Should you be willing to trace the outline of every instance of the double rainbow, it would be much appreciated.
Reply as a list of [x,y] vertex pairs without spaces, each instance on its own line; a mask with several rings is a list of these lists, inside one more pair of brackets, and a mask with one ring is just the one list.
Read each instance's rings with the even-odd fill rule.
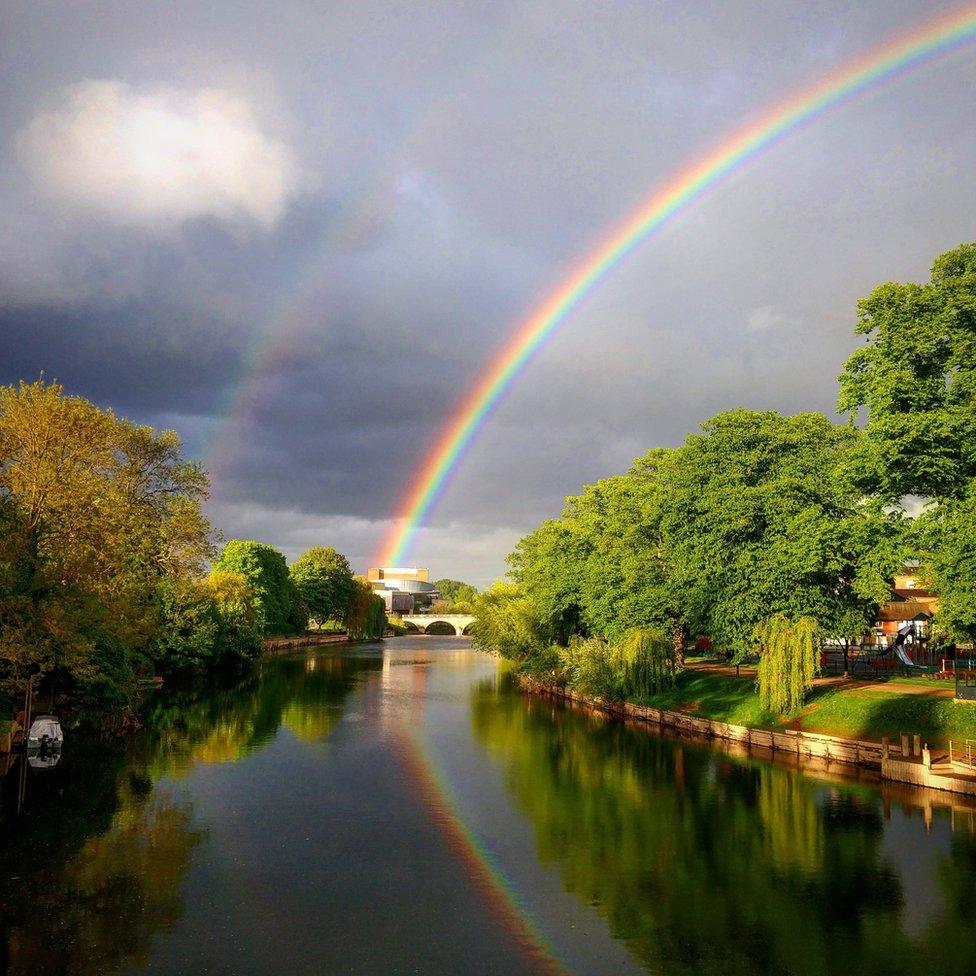
[[976,8],[970,5],[949,15],[943,15],[887,43],[783,101],[686,168],[648,199],[582,260],[544,304],[518,326],[473,389],[466,395],[411,481],[377,562],[381,565],[402,565],[416,534],[443,493],[467,448],[499,401],[512,386],[533,355],[585,296],[628,254],[654,232],[738,168],[756,159],[762,152],[805,123],[898,75],[949,55],[976,37]]

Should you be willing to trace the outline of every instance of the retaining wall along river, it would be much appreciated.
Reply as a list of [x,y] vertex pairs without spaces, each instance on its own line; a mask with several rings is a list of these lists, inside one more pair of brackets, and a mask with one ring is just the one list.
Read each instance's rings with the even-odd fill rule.
[[583,695],[568,688],[540,681],[527,675],[518,675],[519,686],[526,692],[558,699],[615,717],[675,731],[704,740],[722,740],[743,745],[750,752],[764,752],[772,755],[795,757],[797,762],[837,763],[879,771],[882,779],[972,796],[976,796],[976,776],[957,775],[951,763],[932,763],[928,748],[920,748],[917,735],[911,743],[908,735],[902,735],[900,744],[851,739],[797,730],[773,730],[745,727],[679,712],[626,702],[612,702]]

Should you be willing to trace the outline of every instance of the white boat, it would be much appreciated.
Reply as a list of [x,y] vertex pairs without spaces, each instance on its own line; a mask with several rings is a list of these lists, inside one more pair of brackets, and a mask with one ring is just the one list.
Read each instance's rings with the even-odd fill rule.
[[60,749],[64,736],[58,718],[52,715],[38,715],[32,723],[28,734],[27,749],[46,749],[55,750]]

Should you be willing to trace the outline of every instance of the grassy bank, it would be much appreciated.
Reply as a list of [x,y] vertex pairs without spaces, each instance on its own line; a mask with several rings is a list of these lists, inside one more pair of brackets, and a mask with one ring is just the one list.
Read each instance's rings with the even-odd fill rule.
[[918,733],[933,746],[949,739],[976,739],[976,703],[957,702],[950,698],[875,689],[841,688],[816,689],[811,695],[803,712],[792,721],[772,715],[761,708],[753,679],[687,669],[679,675],[674,689],[642,700],[638,703],[687,713],[744,726],[773,729],[791,728],[853,738],[878,740],[887,735],[894,738],[903,733]]

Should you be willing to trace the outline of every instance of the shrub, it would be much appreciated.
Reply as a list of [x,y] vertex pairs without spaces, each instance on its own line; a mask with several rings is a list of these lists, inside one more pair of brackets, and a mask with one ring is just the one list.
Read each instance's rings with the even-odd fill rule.
[[629,632],[619,646],[623,667],[623,690],[625,697],[646,698],[673,687],[678,669],[675,643],[659,631],[651,629],[634,629]]
[[757,686],[762,707],[776,714],[790,715],[801,709],[806,693],[812,688],[814,677],[819,671],[820,632],[817,621],[810,617],[802,617],[794,621],[781,614],[777,614],[755,628],[755,639],[759,646],[760,657],[757,678]]
[[567,682],[580,693],[609,700],[619,700],[623,698],[624,682],[624,664],[619,650],[600,638],[592,637],[588,638],[572,637],[565,648],[558,649]]

